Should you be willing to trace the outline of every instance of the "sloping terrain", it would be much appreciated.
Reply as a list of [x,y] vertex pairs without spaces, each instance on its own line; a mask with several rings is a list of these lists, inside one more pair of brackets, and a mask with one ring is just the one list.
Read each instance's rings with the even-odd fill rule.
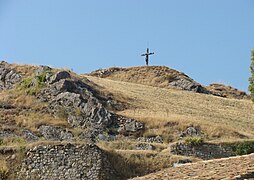
[[239,99],[248,98],[247,94],[243,91],[239,91],[231,87],[217,84],[211,84],[210,86],[206,87],[200,84],[185,74],[176,70],[169,68],[165,66],[143,66],[139,67],[121,68],[113,67],[115,68],[100,69],[92,72],[87,75],[89,75],[97,77],[106,78],[114,80],[129,82],[140,84],[148,85],[156,87],[171,88],[183,90],[192,91],[200,93],[211,94],[217,96],[224,97],[237,98]]
[[[232,156],[238,154],[248,154],[254,151],[254,127],[253,123],[254,115],[251,113],[254,107],[253,103],[247,99],[235,99],[232,95],[239,92],[231,88],[232,93],[226,94],[221,93],[222,86],[216,87],[214,91],[224,97],[232,97],[234,98],[224,98],[216,96],[209,90],[182,73],[165,67],[110,68],[110,70],[97,71],[90,75],[78,75],[66,69],[57,69],[44,66],[16,65],[0,61],[0,179],[54,179],[58,177],[69,179],[75,178],[80,179],[127,179],[138,176],[143,176],[170,167],[179,162],[196,162],[200,160]],[[204,149],[209,149],[209,156],[206,155]],[[216,151],[214,157],[210,147]],[[195,148],[198,152],[193,152]]]
[[[161,137],[164,145],[169,143],[170,148],[162,148],[160,151],[158,145],[154,152],[158,151],[153,158],[149,158],[154,162],[159,161],[163,163],[168,163],[172,165],[180,159],[195,162],[199,160],[189,156],[185,157],[182,156],[176,157],[172,154],[168,153],[172,147],[171,143],[184,140],[188,143],[184,137],[184,134],[188,134],[191,128],[194,132],[194,143],[196,142],[195,135],[203,137],[205,142],[210,142],[212,146],[223,147],[220,151],[225,152],[223,144],[250,141],[254,139],[254,126],[252,126],[254,118],[252,111],[254,107],[253,103],[247,99],[224,98],[216,96],[204,94],[199,94],[191,92],[171,89],[154,87],[140,84],[95,77],[93,76],[84,76],[99,86],[103,92],[109,92],[114,97],[128,104],[128,108],[116,113],[136,119],[145,124],[144,138],[150,139],[150,137]],[[146,176],[142,179],[181,179],[185,178],[196,179],[208,178],[212,177],[220,179],[220,178],[231,179],[236,176],[243,175],[247,175],[241,177],[253,177],[253,168],[252,166],[253,160],[239,157],[238,156],[236,164],[231,162],[235,160],[223,160],[220,164],[220,160],[212,161],[211,166],[209,163],[208,169],[200,167],[204,165],[193,165],[196,175],[192,177],[192,164],[179,169],[171,169],[159,172],[150,176]],[[115,153],[123,157],[127,157],[127,161],[138,161],[134,158],[128,158],[128,156],[134,156],[137,152],[133,146],[134,141],[124,141],[122,142],[115,142],[116,146],[111,143],[104,144],[102,147],[118,149]],[[159,166],[153,163],[147,163],[150,161],[145,161],[141,164],[148,164],[152,167],[156,167],[154,171],[168,167],[163,164]],[[253,152],[253,143],[246,147],[248,152]],[[238,150],[246,151],[244,146],[237,146]],[[205,150],[201,150],[204,152],[197,152],[197,154],[202,153],[209,153]],[[224,171],[224,167],[228,167],[228,171]],[[145,165],[140,165],[134,169]],[[156,144],[149,143],[154,146]],[[139,173],[132,173],[134,175]],[[163,155],[166,153],[168,156]],[[198,145],[202,149],[202,146]],[[139,162],[142,160],[139,158]]]
[[[1,149],[0,156],[0,178],[5,180],[7,176],[12,179],[37,179],[45,179],[58,177],[61,172],[63,177],[70,179],[77,176],[81,179],[105,179],[116,176],[115,170],[110,163],[107,153],[103,150],[99,149],[95,144],[101,139],[105,140],[114,139],[118,136],[136,136],[140,134],[144,128],[143,124],[133,119],[118,115],[106,109],[108,100],[107,97],[101,96],[96,89],[96,85],[84,78],[80,78],[74,73],[59,69],[53,69],[47,66],[40,66],[31,68],[32,73],[28,73],[29,66],[25,66],[11,65],[5,62],[1,62],[0,95],[0,145]],[[84,161],[77,161],[77,157],[93,157]],[[47,156],[53,157],[47,160],[43,156],[37,161],[42,152]],[[34,151],[39,145],[43,145],[38,152]],[[114,101],[110,101],[111,108],[114,109]],[[48,164],[48,170],[44,171],[45,166],[42,164]],[[22,169],[22,173],[19,172],[21,162],[23,164]],[[26,157],[26,152],[30,150],[30,156]],[[66,169],[67,173],[63,174],[61,169]],[[98,149],[98,153],[93,153],[93,149]],[[78,169],[86,169],[80,174]],[[60,157],[59,153],[63,153],[64,157]],[[31,159],[36,163],[31,165]],[[56,163],[53,168],[51,165],[54,162]],[[78,165],[74,168],[73,163]],[[55,169],[53,174],[50,170]],[[121,178],[120,174],[117,178]]]
[[248,97],[246,93],[247,92],[237,90],[237,89],[230,86],[226,86],[222,84],[210,84],[210,85],[206,87],[209,91],[214,92],[220,96],[223,97],[233,98],[240,99],[248,99]]
[[206,92],[206,90],[198,83],[183,73],[177,71],[164,66],[143,66],[143,67],[121,68],[115,68],[101,69],[90,73],[89,76],[90,75],[103,78],[108,78],[114,80],[116,80],[141,84],[149,85],[157,87],[164,87],[168,88],[169,87],[179,89],[192,91],[199,92]]
[[134,180],[150,180],[173,179],[228,179],[233,179],[240,180],[249,179],[253,179],[254,175],[254,154],[249,155],[241,156],[236,157],[226,158],[216,160],[202,161],[195,163],[189,164],[185,164],[180,166],[167,169],[143,177],[137,178],[132,179]]
[[91,81],[101,86],[106,90],[118,96],[127,98],[132,107],[119,112],[117,113],[137,119],[146,124],[146,131],[147,135],[158,135],[167,136],[179,135],[181,131],[190,126],[200,127],[209,140],[220,141],[241,139],[247,138],[254,139],[254,128],[253,124],[254,118],[253,112],[254,104],[249,100],[228,99],[204,94],[200,94],[184,91],[177,91],[177,90],[161,88],[144,85],[112,80],[103,78],[99,78],[91,76],[85,76]]

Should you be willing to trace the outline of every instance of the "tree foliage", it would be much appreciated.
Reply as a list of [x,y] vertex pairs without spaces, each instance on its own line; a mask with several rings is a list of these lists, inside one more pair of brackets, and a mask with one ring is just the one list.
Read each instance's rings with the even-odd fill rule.
[[251,98],[253,102],[254,100],[254,48],[251,53],[251,66],[250,64],[251,77],[249,79],[249,83],[250,83],[248,88],[251,94]]

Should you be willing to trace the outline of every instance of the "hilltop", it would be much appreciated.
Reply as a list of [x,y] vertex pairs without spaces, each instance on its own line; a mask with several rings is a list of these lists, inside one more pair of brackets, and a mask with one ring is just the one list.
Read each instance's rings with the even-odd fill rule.
[[205,87],[183,73],[166,67],[154,66],[150,67],[112,68],[97,71],[84,75],[79,75],[67,69],[60,69],[43,66],[19,65],[0,61],[0,179],[8,178],[13,179],[21,178],[30,179],[50,179],[59,177],[69,179],[75,178],[80,179],[126,179],[144,175],[187,162],[195,162],[208,159],[219,158],[251,153],[254,149],[246,149],[241,147],[254,147],[253,139],[254,139],[253,125],[254,116],[252,112],[254,106],[245,93],[233,88],[218,84]]
[[206,87],[197,82],[187,75],[183,73],[165,66],[143,66],[139,67],[121,68],[116,67],[96,70],[88,74],[89,75],[102,78],[106,78],[114,80],[134,83],[148,85],[156,87],[165,88],[170,88],[184,90],[191,91],[199,93],[209,94],[222,97],[227,97],[241,99],[248,98],[247,94],[243,91],[240,91],[230,86],[226,86],[222,84],[211,84]]

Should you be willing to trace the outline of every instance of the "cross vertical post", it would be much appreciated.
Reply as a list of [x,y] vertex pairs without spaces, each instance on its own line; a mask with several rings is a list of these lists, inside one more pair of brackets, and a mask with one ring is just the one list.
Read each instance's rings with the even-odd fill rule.
[[149,63],[149,56],[154,54],[154,52],[150,53],[149,50],[149,48],[147,48],[147,52],[146,53],[141,55],[141,56],[145,56],[145,60],[147,67]]

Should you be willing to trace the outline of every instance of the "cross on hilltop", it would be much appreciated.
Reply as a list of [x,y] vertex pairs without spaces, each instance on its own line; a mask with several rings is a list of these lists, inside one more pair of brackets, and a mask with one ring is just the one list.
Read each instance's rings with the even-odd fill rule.
[[146,65],[148,66],[149,59],[149,55],[153,55],[154,53],[155,52],[149,53],[149,48],[147,48],[147,52],[146,53],[141,55],[141,56],[145,56]]

